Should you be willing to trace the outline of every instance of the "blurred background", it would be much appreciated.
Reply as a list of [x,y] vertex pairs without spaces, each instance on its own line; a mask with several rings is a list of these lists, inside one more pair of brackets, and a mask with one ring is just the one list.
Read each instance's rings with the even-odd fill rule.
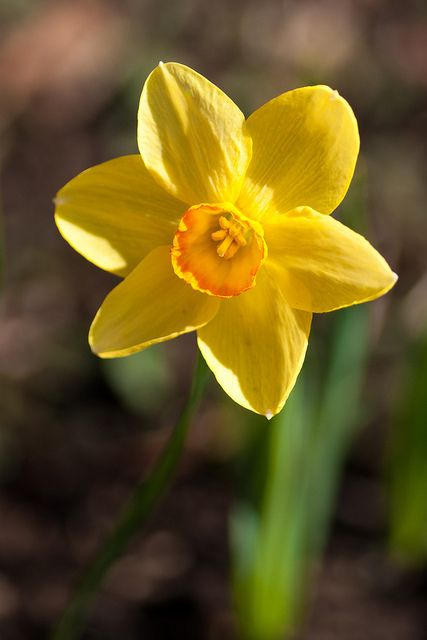
[[136,153],[136,112],[143,81],[159,60],[185,62],[222,87],[247,114],[284,90],[320,82],[336,88],[353,106],[361,129],[362,149],[355,180],[336,216],[368,237],[401,277],[387,297],[355,309],[315,317],[305,370],[282,416],[268,423],[233,405],[213,383],[195,420],[174,486],[144,536],[140,535],[110,573],[92,609],[84,637],[94,639],[225,638],[324,640],[425,640],[427,636],[427,83],[427,3],[422,0],[228,1],[183,0],[175,3],[159,0],[0,0],[0,136],[2,269],[0,363],[0,640],[42,640],[59,616],[84,565],[92,555],[136,481],[148,470],[173,426],[188,389],[196,343],[191,335],[124,360],[100,361],[90,354],[86,336],[94,311],[117,280],[86,262],[61,239],[54,225],[52,197],[63,184],[89,166],[123,154]]

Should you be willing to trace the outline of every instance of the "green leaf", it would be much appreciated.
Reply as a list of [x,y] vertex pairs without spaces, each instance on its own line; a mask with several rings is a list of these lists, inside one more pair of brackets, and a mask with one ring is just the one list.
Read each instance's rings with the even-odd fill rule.
[[406,368],[406,382],[394,415],[387,469],[389,485],[390,525],[390,547],[392,554],[405,564],[418,565],[426,562],[427,558],[427,404],[426,400],[427,388],[427,333],[419,337],[411,349]]
[[[247,640],[274,640],[286,637],[297,628],[304,610],[305,597],[315,561],[321,553],[327,534],[341,468],[358,421],[360,389],[367,353],[367,311],[363,306],[339,312],[332,333],[333,340],[328,366],[306,368],[283,411],[267,425],[257,420],[254,436],[245,454],[251,465],[241,465],[241,482],[244,488],[231,516],[231,528],[234,594],[242,635]],[[254,484],[246,481],[254,476],[263,481],[250,491]]]

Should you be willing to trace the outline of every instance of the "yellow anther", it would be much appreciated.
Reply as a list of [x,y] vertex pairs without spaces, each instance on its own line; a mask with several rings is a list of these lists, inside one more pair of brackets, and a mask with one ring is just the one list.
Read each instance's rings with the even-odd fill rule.
[[226,237],[217,248],[217,252],[220,257],[224,257],[227,259],[226,255],[231,246],[235,243],[231,235],[227,235]]
[[219,229],[211,234],[211,238],[216,242],[220,242],[217,248],[217,252],[219,256],[226,259],[230,259],[236,254],[239,249],[247,244],[246,240],[243,233],[244,229],[240,223],[233,219],[229,219],[224,216],[220,216],[219,221],[220,230]]
[[239,245],[233,242],[230,246],[225,253],[223,257],[226,259],[230,259],[231,258],[236,254],[240,247],[239,246]]
[[211,238],[215,241],[220,241],[224,239],[227,235],[227,231],[221,229],[211,234]]

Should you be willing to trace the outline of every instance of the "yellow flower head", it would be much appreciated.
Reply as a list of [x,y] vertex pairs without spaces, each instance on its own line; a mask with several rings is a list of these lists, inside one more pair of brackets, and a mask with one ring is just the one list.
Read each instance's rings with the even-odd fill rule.
[[138,116],[138,155],[122,157],[91,168],[68,183],[57,195],[55,219],[62,235],[80,253],[100,267],[124,277],[103,302],[91,326],[89,338],[92,350],[101,357],[121,357],[197,329],[199,348],[223,389],[240,405],[269,417],[281,410],[295,382],[304,359],[313,312],[324,312],[374,299],[390,290],[397,278],[380,254],[362,237],[328,215],[342,202],[353,174],[359,148],[358,124],[349,105],[338,93],[325,86],[304,87],[283,94],[261,107],[246,120],[240,110],[220,89],[188,67],[174,63],[161,64],[149,75],[142,92]]

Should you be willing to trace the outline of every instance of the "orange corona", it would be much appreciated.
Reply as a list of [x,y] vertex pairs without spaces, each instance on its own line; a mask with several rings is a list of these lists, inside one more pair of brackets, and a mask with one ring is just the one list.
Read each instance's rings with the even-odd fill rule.
[[247,218],[230,203],[202,204],[191,207],[183,215],[174,238],[171,253],[172,262],[175,273],[186,281],[196,290],[223,298],[229,298],[240,294],[254,286],[257,272],[266,256],[266,247],[263,237],[263,229],[259,223]]

